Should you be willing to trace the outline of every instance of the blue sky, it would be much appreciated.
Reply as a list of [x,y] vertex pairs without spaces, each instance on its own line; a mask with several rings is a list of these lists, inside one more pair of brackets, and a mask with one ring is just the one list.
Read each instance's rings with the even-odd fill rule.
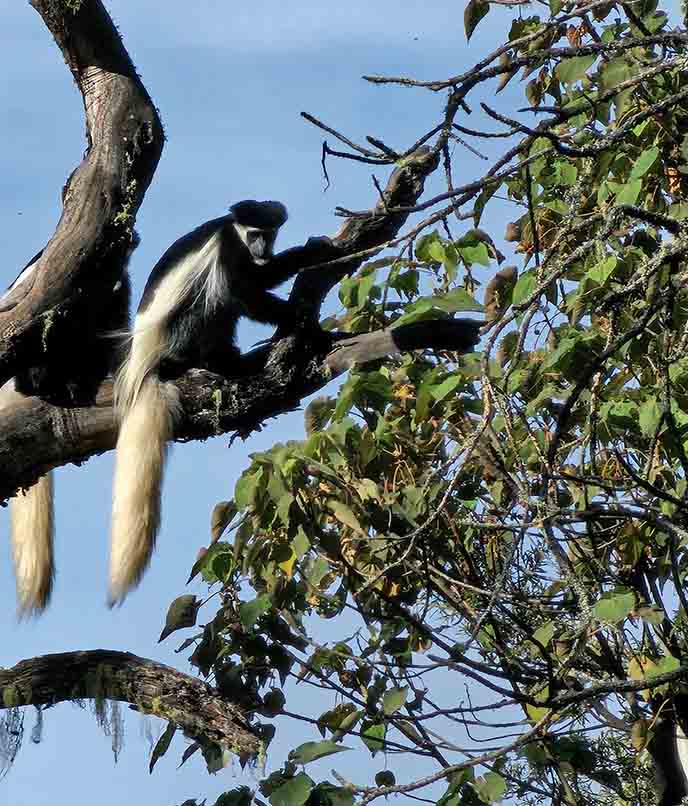
[[[444,97],[420,91],[371,86],[359,79],[364,73],[405,74],[421,78],[440,78],[462,71],[485,52],[498,27],[507,31],[511,12],[494,12],[468,47],[463,32],[463,5],[447,1],[350,0],[290,3],[256,0],[239,10],[225,0],[197,3],[105,0],[134,61],[161,114],[168,138],[160,166],[137,220],[142,242],[130,265],[136,300],[156,259],[173,240],[243,198],[276,198],[286,203],[291,215],[277,245],[283,248],[317,234],[334,233],[341,222],[332,215],[335,205],[360,209],[375,202],[369,166],[330,161],[331,188],[325,193],[320,166],[321,134],[298,116],[304,109],[361,141],[369,133],[402,150],[438,120]],[[207,544],[209,512],[218,500],[229,498],[250,452],[265,449],[279,439],[298,438],[304,433],[301,412],[280,417],[261,433],[227,450],[228,437],[174,448],[165,487],[163,526],[155,558],[142,584],[117,611],[105,608],[112,456],[98,457],[80,468],[62,468],[56,474],[57,579],[52,604],[42,619],[17,624],[14,615],[14,585],[9,554],[7,510],[0,512],[0,587],[5,605],[0,611],[1,667],[43,653],[102,647],[127,650],[191,671],[184,654],[174,655],[175,637],[156,645],[168,602],[180,593],[199,546]],[[7,286],[27,259],[46,243],[58,219],[61,187],[85,148],[82,102],[60,55],[37,14],[25,3],[0,0],[4,39],[0,54],[1,156],[0,211],[4,232],[0,287]],[[27,739],[11,773],[0,784],[0,801],[15,806],[44,806],[63,803],[121,806],[128,793],[149,806],[171,806],[195,795],[213,798],[238,783],[231,768],[210,779],[196,756],[179,771],[174,770],[184,746],[180,739],[149,777],[144,723],[139,716],[127,716],[125,750],[115,767],[108,742],[87,710],[64,704],[45,714],[44,740],[36,746]],[[323,772],[334,766],[358,780],[362,758],[324,763]],[[270,332],[243,326],[239,338],[244,349]],[[466,151],[455,166],[466,164],[466,180],[485,169]],[[311,689],[302,694],[303,712],[317,714]],[[267,769],[283,760],[283,743],[271,750]],[[377,758],[368,769],[382,769],[385,760]],[[375,170],[382,182],[390,171]]]

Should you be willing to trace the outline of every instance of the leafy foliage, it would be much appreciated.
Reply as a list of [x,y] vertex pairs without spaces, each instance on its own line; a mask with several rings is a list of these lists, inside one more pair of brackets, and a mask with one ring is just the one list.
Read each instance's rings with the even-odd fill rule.
[[[307,437],[254,455],[224,511],[241,514],[226,540],[214,543],[193,567],[219,592],[217,612],[194,639],[193,663],[233,697],[265,718],[288,717],[294,682],[330,693],[326,711],[299,716],[312,733],[259,788],[273,806],[367,803],[394,792],[417,793],[445,806],[494,803],[647,804],[656,802],[650,760],[656,728],[677,713],[688,667],[686,616],[688,425],[688,299],[686,295],[688,110],[685,32],[674,30],[653,1],[628,6],[609,1],[575,6],[551,0],[549,17],[521,16],[512,23],[506,43],[465,75],[418,85],[450,93],[437,141],[444,154],[448,192],[426,202],[435,211],[394,256],[373,262],[338,288],[342,310],[328,324],[353,333],[484,309],[489,326],[478,354],[420,353],[353,369],[334,401],[321,400],[307,412]],[[482,178],[454,188],[447,144],[454,120],[474,87],[491,80],[503,91],[518,74],[530,108],[510,116],[484,105],[483,112],[511,144]],[[373,782],[319,779],[314,761],[350,747],[402,769],[380,771]],[[486,231],[501,196],[516,213],[503,238],[513,245],[515,267],[499,268],[504,258]],[[465,17],[468,37],[493,5],[470,2]],[[480,130],[458,128],[480,141]]]

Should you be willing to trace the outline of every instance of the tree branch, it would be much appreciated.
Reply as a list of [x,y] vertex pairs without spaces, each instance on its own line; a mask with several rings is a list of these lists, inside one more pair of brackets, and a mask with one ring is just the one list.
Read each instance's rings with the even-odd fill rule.
[[99,649],[95,650],[50,654],[21,661],[9,669],[0,669],[0,708],[52,705],[58,702],[82,699],[107,699],[130,703],[139,711],[169,720],[182,729],[187,736],[216,743],[244,758],[253,758],[259,753],[261,742],[240,708],[223,698],[207,683],[162,664],[127,652]]
[[[464,329],[459,322],[453,332],[451,322],[439,343],[437,322],[396,328],[394,338],[386,331],[355,336],[336,357],[329,357],[335,338],[308,327],[295,334],[277,333],[278,341],[258,350],[256,365],[265,368],[253,376],[231,379],[194,369],[178,380],[185,416],[176,436],[178,440],[200,439],[229,432],[249,433],[266,419],[296,408],[302,398],[326,385],[331,379],[357,362],[426,346],[447,349],[466,349]],[[0,410],[0,501],[5,499],[22,486],[28,486],[49,469],[71,462],[79,462],[115,447],[116,431],[112,407],[112,383],[108,380],[101,386],[94,407],[60,408],[33,397]],[[347,221],[333,239],[311,240],[306,246],[288,250],[288,259],[306,268],[297,278],[289,299],[316,320],[325,296],[341,278],[355,270],[365,259],[357,253],[384,245],[395,236],[408,217],[408,212],[386,213],[382,199],[367,215]],[[422,193],[425,180],[438,164],[437,154],[422,147],[391,173],[384,195],[388,207],[411,207]]]
[[21,367],[47,361],[51,352],[51,324],[67,314],[83,294],[95,308],[109,304],[109,293],[121,272],[135,217],[156,168],[163,146],[163,131],[157,112],[137,73],[110,18],[100,0],[82,0],[74,12],[67,3],[57,3],[52,0],[30,0],[57,43],[83,97],[86,121],[88,150],[83,161],[70,176],[64,191],[64,208],[56,230],[44,252],[30,282],[22,283],[4,299],[0,316],[0,382],[4,382]]
[[[469,350],[475,341],[479,322],[459,320],[430,320],[345,338],[305,330],[253,352],[265,369],[251,376],[230,379],[202,370],[191,370],[175,382],[181,393],[184,416],[176,435],[177,440],[186,441],[235,432],[245,435],[260,427],[264,420],[297,408],[302,398],[318,390],[355,364],[410,350],[423,348]],[[101,386],[94,407],[60,408],[38,398],[27,398],[0,410],[0,501],[10,496],[21,486],[29,486],[41,475],[54,467],[70,463],[79,463],[94,455],[113,449],[116,441],[116,429],[112,404],[112,383],[109,379]]]

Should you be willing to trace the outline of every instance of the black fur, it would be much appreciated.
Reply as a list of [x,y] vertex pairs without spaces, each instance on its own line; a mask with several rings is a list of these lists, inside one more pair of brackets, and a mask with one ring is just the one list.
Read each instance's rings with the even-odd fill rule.
[[[125,266],[120,279],[113,288],[111,296],[101,304],[96,304],[91,296],[84,294],[70,310],[68,315],[57,315],[49,325],[49,333],[44,346],[44,359],[39,364],[20,370],[15,377],[15,388],[24,395],[41,397],[55,403],[71,405],[92,403],[103,380],[115,370],[121,359],[121,351],[115,334],[127,330],[129,323],[130,283],[126,267],[131,254],[140,241],[138,235],[133,233],[130,243],[114,246],[108,259],[115,267],[124,261]],[[22,273],[42,256],[42,250],[23,268]],[[100,267],[101,272],[111,267]]]
[[[167,356],[157,370],[162,381],[174,378],[191,368],[201,368],[227,375],[243,374],[240,353],[235,343],[236,327],[240,316],[246,316],[260,323],[295,327],[300,313],[293,305],[271,293],[272,289],[294,276],[304,264],[304,247],[293,250],[294,260],[290,259],[291,249],[272,260],[272,247],[279,228],[286,220],[286,210],[280,203],[245,201],[233,206],[229,215],[211,220],[179,239],[163,254],[150,275],[139,308],[141,314],[150,306],[162,281],[182,261],[201,248],[216,233],[221,232],[219,260],[226,281],[226,292],[222,299],[208,300],[201,279],[194,286],[180,305],[167,315]],[[257,237],[264,237],[265,265],[256,264],[252,251],[240,238],[235,227],[236,223],[261,230]]]

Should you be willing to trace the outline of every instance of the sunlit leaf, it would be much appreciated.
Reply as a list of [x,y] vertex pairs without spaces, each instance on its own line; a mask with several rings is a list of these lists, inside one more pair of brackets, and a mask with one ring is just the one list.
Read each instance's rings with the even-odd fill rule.
[[390,715],[401,709],[406,701],[408,691],[408,687],[396,687],[386,691],[382,698],[383,711],[386,715]]
[[597,59],[597,55],[589,55],[569,58],[561,61],[555,70],[555,74],[560,81],[566,84],[571,84],[581,80],[585,76],[587,71]]
[[260,617],[270,609],[271,605],[270,597],[266,594],[262,594],[251,601],[242,603],[239,608],[239,613],[242,625],[247,629],[251,629],[256,623]]
[[596,618],[602,621],[610,623],[617,623],[623,621],[628,615],[635,605],[636,599],[635,594],[631,591],[620,590],[619,592],[611,593],[604,593],[598,602],[594,605],[593,612]]
[[314,782],[309,776],[304,773],[300,773],[270,794],[269,803],[273,806],[302,806],[308,799],[314,786]]
[[319,742],[311,741],[300,745],[289,753],[289,759],[294,763],[304,765],[320,758],[349,750],[349,748],[345,746],[328,740],[318,741]]
[[473,786],[483,800],[489,803],[493,803],[501,801],[506,793],[507,785],[505,779],[495,772],[489,772],[484,775],[479,777],[473,782]]

